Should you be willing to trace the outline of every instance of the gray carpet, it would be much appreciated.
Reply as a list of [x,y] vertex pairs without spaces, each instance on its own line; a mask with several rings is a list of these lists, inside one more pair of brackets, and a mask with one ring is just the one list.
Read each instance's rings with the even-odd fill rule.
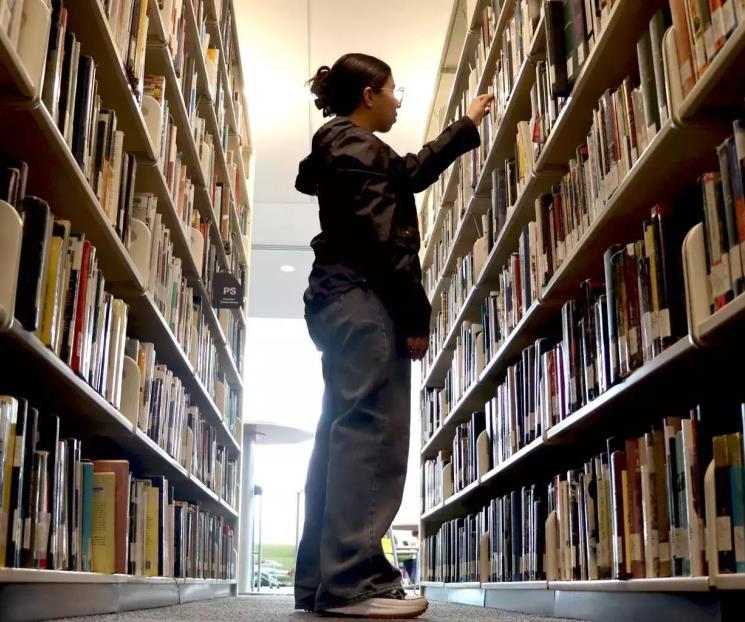
[[[64,622],[128,622],[144,620],[164,622],[190,621],[229,622],[275,622],[289,620],[293,622],[324,622],[348,618],[322,617],[307,613],[293,611],[293,598],[289,596],[259,595],[209,601],[171,607],[137,611],[117,614],[76,618],[69,618]],[[431,602],[428,611],[418,619],[424,622],[568,622],[553,618],[534,616],[470,606]]]

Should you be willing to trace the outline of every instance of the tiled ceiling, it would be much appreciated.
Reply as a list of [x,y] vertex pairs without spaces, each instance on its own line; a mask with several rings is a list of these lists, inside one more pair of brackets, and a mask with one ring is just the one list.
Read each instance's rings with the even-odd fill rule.
[[[331,65],[339,56],[349,51],[363,52],[380,57],[391,65],[397,83],[406,87],[406,97],[397,125],[384,139],[399,153],[416,150],[420,147],[453,0],[235,0],[256,161],[255,170],[250,300],[250,315],[255,317],[302,318],[302,297],[313,256],[308,243],[318,230],[317,207],[314,202],[293,190],[297,164],[308,152],[312,133],[324,122],[304,87],[305,82],[321,64]],[[281,266],[294,266],[293,272],[282,272]]]

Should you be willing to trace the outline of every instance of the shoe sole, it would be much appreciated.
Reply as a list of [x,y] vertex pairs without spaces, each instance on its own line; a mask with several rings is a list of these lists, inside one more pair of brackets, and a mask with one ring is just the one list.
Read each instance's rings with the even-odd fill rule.
[[368,613],[362,614],[339,612],[335,612],[331,610],[327,610],[316,612],[325,617],[343,617],[345,618],[394,620],[401,619],[412,619],[420,616],[428,610],[429,603],[425,603],[423,607],[414,611],[406,612],[376,613]]

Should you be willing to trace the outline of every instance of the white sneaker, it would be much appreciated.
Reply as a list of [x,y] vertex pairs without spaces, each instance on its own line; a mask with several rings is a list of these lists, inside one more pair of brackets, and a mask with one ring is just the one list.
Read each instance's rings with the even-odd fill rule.
[[323,614],[378,619],[403,619],[416,618],[425,612],[428,607],[428,602],[423,596],[415,595],[406,595],[403,590],[394,590],[390,592],[355,603],[344,606],[327,609],[322,612]]

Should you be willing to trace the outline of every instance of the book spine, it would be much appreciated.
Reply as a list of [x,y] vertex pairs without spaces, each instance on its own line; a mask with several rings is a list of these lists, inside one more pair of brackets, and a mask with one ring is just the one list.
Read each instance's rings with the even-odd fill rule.
[[716,526],[709,526],[710,529],[716,529],[716,535],[718,558],[719,573],[735,573],[735,554],[732,537],[733,531],[732,501],[730,495],[731,484],[730,477],[730,462],[729,462],[726,436],[718,436],[713,438],[713,448],[715,467],[716,513]]

